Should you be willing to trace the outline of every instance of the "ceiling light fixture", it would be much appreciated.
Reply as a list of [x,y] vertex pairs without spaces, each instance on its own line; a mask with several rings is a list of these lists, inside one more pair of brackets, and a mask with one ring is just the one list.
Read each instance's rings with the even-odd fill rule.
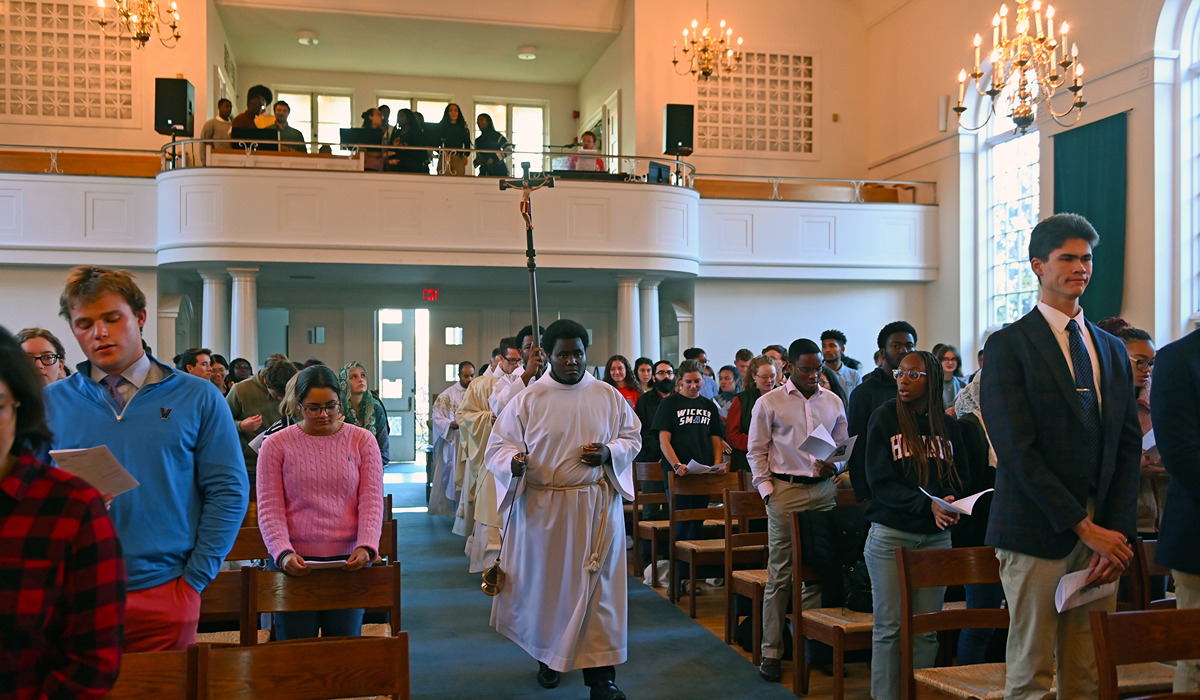
[[310,30],[301,30],[297,32],[297,39],[298,43],[304,46],[316,46],[319,42],[319,36],[317,32]]
[[529,61],[537,58],[537,46],[523,46],[518,49],[517,59]]
[[[683,28],[683,60],[678,56],[678,40],[674,43],[672,63],[678,75],[692,75],[695,80],[714,78],[727,78],[732,73],[737,71],[743,59],[742,44],[744,40],[740,36],[734,41],[732,27],[727,27],[725,19],[720,20],[718,30],[714,33],[710,26],[708,0],[706,0],[705,22],[702,30],[697,20],[693,19],[689,28]],[[680,70],[681,62],[684,70]]]
[[[179,15],[176,2],[170,1],[164,16],[156,0],[116,0],[113,7],[117,15],[112,34],[109,30],[110,22],[105,18],[106,10],[106,0],[96,0],[100,17],[96,20],[105,36],[116,38],[131,37],[139,49],[144,47],[153,34],[157,36],[162,44],[168,48],[175,48],[180,37],[179,26]],[[168,34],[164,31],[164,27],[170,30]]]

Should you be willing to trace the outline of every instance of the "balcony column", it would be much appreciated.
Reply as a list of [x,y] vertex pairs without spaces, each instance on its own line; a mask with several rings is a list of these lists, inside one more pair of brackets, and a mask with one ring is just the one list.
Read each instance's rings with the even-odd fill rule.
[[259,271],[257,267],[236,268],[232,267],[227,270],[232,280],[232,311],[230,361],[238,357],[246,358],[254,368],[259,366],[257,332],[257,301],[256,278]]
[[229,280],[228,274],[223,270],[199,270],[203,283],[203,309],[201,345],[216,353],[228,356],[230,349],[229,337],[230,333],[229,302],[228,294]]
[[639,285],[640,277],[617,277],[618,289],[617,320],[617,353],[626,356],[631,362],[636,359],[641,348],[639,313]]
[[[653,362],[661,358],[661,342],[658,288],[661,280],[656,278],[648,278],[640,281],[641,329],[641,350],[640,355],[647,357]],[[630,357],[631,361],[637,358]]]

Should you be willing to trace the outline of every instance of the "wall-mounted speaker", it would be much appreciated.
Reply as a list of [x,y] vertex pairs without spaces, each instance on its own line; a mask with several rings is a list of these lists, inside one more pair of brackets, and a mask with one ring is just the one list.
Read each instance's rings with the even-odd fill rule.
[[181,78],[156,78],[155,91],[155,111],[154,128],[157,133],[165,135],[173,134],[184,137],[192,137],[194,133],[194,87],[188,80]]
[[663,151],[664,155],[687,156],[692,154],[694,146],[693,126],[694,122],[694,106],[687,104],[666,104],[664,110],[664,142]]

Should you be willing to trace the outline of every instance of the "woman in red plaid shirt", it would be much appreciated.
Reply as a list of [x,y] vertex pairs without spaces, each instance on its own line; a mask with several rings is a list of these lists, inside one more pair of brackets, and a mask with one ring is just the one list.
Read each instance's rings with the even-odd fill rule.
[[125,571],[119,543],[99,493],[76,477],[41,462],[35,455],[51,438],[44,416],[41,386],[26,355],[7,331],[0,327],[0,611],[0,699],[99,698],[112,686],[118,675],[125,601]]

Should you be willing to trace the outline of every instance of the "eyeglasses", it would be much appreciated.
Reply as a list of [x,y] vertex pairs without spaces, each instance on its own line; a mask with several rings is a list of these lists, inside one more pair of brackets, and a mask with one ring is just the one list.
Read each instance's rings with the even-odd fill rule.
[[1155,364],[1155,360],[1142,360],[1132,360],[1133,364],[1138,371],[1146,372],[1151,371]]
[[60,362],[63,358],[62,356],[56,354],[49,353],[39,356],[30,355],[31,360],[42,365],[42,366],[47,367],[53,366]]
[[339,411],[341,405],[337,402],[333,402],[325,405],[307,404],[303,404],[302,408],[306,416],[316,417],[323,414],[334,415]]
[[910,381],[915,381],[921,377],[926,376],[926,372],[923,372],[915,370],[906,370],[896,369],[891,372],[893,376],[897,381],[906,375]]
[[673,370],[660,370],[654,373],[654,376],[663,377],[673,377],[674,374]]
[[822,364],[815,367],[804,367],[793,365],[793,371],[805,374],[813,375],[820,374],[823,366]]

